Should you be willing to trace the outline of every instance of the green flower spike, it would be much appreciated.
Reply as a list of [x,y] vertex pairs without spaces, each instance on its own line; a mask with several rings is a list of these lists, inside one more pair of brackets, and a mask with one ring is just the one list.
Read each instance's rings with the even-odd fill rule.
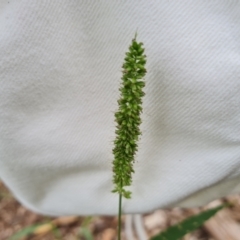
[[142,80],[146,73],[145,65],[146,63],[146,56],[144,53],[143,43],[137,43],[136,34],[128,51],[126,54],[125,61],[123,65],[123,73],[122,82],[120,90],[121,96],[119,100],[118,99],[119,108],[115,115],[115,120],[117,124],[116,134],[116,138],[114,142],[115,146],[113,150],[114,157],[113,168],[114,175],[113,180],[115,188],[112,192],[117,192],[127,198],[131,198],[131,192],[124,189],[124,187],[130,186],[132,182],[131,174],[135,172],[133,171],[134,156],[138,147],[137,143],[139,136],[141,133],[139,127],[141,122],[140,115],[142,111],[142,97],[145,95],[142,89],[146,85]]

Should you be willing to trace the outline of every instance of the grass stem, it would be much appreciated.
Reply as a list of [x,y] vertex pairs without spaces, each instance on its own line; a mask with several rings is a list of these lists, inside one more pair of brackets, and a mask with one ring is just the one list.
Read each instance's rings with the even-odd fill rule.
[[119,201],[118,216],[118,240],[121,240],[121,224],[122,226],[121,222],[122,223],[121,219],[122,211],[122,194],[119,194]]

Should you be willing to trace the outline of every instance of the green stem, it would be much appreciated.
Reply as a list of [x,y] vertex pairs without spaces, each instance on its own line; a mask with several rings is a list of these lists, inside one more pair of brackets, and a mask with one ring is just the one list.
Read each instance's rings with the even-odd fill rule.
[[119,193],[119,201],[118,216],[118,240],[121,240],[121,222],[122,208],[122,194]]

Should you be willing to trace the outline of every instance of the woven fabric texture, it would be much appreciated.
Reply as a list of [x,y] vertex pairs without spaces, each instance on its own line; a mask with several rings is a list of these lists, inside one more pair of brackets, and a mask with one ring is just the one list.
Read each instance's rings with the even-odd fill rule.
[[240,191],[240,2],[225,0],[204,1],[200,0],[164,1],[127,1],[105,0],[96,1],[62,0],[0,0],[0,177],[23,204],[34,211],[53,216],[78,214],[82,215],[97,214],[112,215],[117,213],[118,195],[112,193],[112,151],[115,134],[114,112],[117,110],[121,77],[121,68],[125,54],[137,30],[138,41],[142,41],[146,50],[148,72],[145,78],[146,83],[141,128],[142,132],[135,164],[135,172],[133,176],[132,199],[123,201],[123,213],[145,213],[160,207],[175,206],[189,207],[202,205],[221,196]]

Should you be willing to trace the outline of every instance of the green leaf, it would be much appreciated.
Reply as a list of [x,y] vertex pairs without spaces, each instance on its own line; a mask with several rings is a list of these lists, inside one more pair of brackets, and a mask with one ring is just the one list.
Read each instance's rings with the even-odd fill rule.
[[36,229],[40,226],[44,224],[35,224],[37,225],[32,225],[21,230],[12,236],[9,240],[16,240],[21,239],[30,235],[31,234],[33,234]]
[[92,240],[94,239],[92,234],[90,230],[89,231],[89,226],[93,218],[89,216],[90,217],[86,217],[81,225],[80,229],[79,230],[78,237],[82,238],[80,237],[82,237],[87,240]]
[[85,238],[83,239],[89,240],[93,240],[94,239],[92,234],[90,230],[86,228],[81,228],[79,234],[81,238],[81,236]]
[[198,214],[199,215],[192,216],[186,219],[180,223],[176,225],[169,227],[168,229],[161,233],[151,238],[151,240],[179,240],[186,234],[198,229],[199,227],[203,225],[205,221],[206,221],[214,215],[220,210],[227,206],[226,205],[222,205],[215,208],[207,210]]

